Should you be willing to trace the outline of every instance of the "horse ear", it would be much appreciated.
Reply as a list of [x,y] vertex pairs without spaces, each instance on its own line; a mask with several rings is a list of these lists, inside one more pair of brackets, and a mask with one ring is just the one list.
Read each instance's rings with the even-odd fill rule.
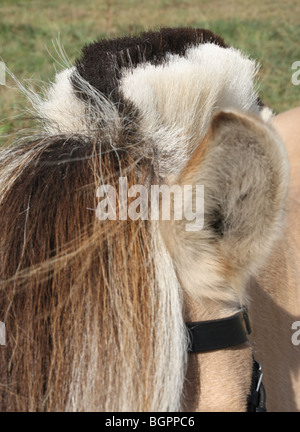
[[175,182],[181,185],[204,186],[204,219],[203,228],[192,232],[188,230],[185,218],[181,221],[164,222],[165,239],[175,263],[181,281],[193,296],[206,294],[218,296],[218,288],[222,289],[221,297],[224,298],[224,288],[228,285],[228,297],[232,296],[231,288],[239,292],[239,286],[245,283],[245,277],[256,272],[267,256],[282,227],[284,205],[288,182],[288,165],[286,151],[280,139],[271,125],[263,122],[259,117],[235,111],[223,111],[214,115],[211,120],[209,129],[204,139],[195,151]]

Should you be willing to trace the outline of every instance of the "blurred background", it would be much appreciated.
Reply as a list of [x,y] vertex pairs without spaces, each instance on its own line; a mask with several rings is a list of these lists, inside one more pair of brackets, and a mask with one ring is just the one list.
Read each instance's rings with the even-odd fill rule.
[[[265,104],[270,106],[276,113],[300,105],[300,86],[293,85],[291,79],[293,73],[292,64],[296,61],[300,61],[300,0],[188,0],[184,1],[174,0],[86,0],[0,0],[0,59],[24,85],[29,81],[37,90],[46,82],[53,80],[56,70],[62,69],[58,45],[62,46],[71,62],[78,56],[83,45],[102,37],[115,37],[163,27],[182,27],[186,26],[207,28],[222,36],[227,43],[247,53],[261,63],[259,78],[260,95]],[[26,102],[16,89],[12,80],[6,73],[6,85],[0,85],[0,134],[7,136],[2,138],[0,144],[12,140],[16,130],[30,125],[30,119],[23,115]]]

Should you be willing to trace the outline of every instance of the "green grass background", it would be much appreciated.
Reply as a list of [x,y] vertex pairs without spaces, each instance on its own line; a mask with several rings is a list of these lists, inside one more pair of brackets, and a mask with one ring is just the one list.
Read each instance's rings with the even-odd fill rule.
[[[53,44],[58,37],[72,63],[78,55],[83,45],[100,37],[115,37],[164,26],[179,27],[187,26],[208,28],[224,37],[226,42],[242,50],[260,62],[262,66],[259,74],[261,99],[277,113],[290,108],[300,105],[300,86],[292,86],[291,77],[293,72],[291,68],[293,62],[300,60],[300,0],[235,0],[222,1],[218,0],[188,0],[184,1],[172,0],[89,0],[85,2],[77,0],[0,0],[0,58],[22,83],[29,79],[38,87],[41,80],[46,82],[54,78],[55,70],[60,68],[55,59],[59,60]],[[26,103],[15,87],[11,79],[7,77],[6,86],[0,86],[0,134],[13,134],[8,138],[2,138],[0,143],[11,141],[16,130],[29,125],[31,120],[19,116],[23,111]]]

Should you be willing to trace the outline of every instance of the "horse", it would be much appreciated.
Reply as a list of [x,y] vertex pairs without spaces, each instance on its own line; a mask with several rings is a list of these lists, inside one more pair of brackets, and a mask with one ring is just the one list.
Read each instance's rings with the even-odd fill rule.
[[[227,45],[221,37],[205,29],[183,28],[164,28],[129,37],[100,40],[83,47],[80,58],[57,74],[54,81],[40,95],[22,88],[28,97],[39,125],[34,132],[0,151],[0,319],[6,327],[6,344],[0,347],[0,411],[132,411],[136,412],[201,411],[247,411],[253,393],[259,401],[253,411],[264,410],[265,398],[268,411],[300,411],[299,346],[292,343],[293,325],[300,316],[298,279],[299,245],[297,183],[290,175],[290,164],[281,120],[259,99],[256,83],[258,64],[239,50]],[[197,185],[204,194],[204,206],[197,205]],[[168,197],[169,217],[163,217],[162,205]],[[154,186],[158,192],[154,204],[150,192]],[[141,186],[147,195],[141,199]]]

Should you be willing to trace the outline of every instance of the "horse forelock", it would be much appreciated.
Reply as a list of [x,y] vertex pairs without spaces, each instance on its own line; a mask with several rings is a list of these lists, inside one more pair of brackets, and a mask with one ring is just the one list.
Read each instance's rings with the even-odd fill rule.
[[[1,317],[4,316],[9,337],[6,349],[1,351],[2,361],[8,368],[1,368],[2,410],[174,410],[179,409],[184,376],[186,344],[181,308],[181,293],[171,259],[166,250],[155,225],[145,221],[99,221],[95,214],[97,204],[96,189],[105,182],[116,187],[121,169],[130,186],[139,180],[151,174],[143,161],[135,162],[127,152],[108,149],[103,142],[100,150],[99,142],[60,136],[30,143],[8,153],[1,165],[1,218],[3,229],[1,240]],[[22,167],[8,178],[5,173],[12,165]]]

